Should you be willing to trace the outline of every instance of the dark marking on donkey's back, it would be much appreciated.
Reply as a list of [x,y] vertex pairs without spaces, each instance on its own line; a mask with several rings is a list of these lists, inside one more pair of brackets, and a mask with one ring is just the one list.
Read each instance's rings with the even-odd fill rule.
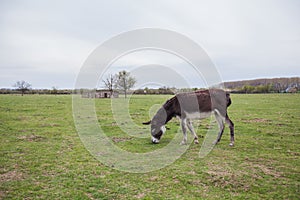
[[193,92],[184,93],[180,93],[165,102],[150,121],[143,123],[144,125],[151,124],[151,128],[152,142],[158,144],[162,136],[166,130],[165,125],[174,117],[180,118],[182,131],[183,131],[183,139],[181,144],[187,144],[187,127],[194,136],[194,142],[198,145],[198,137],[195,132],[192,123],[191,119],[201,119],[206,118],[214,114],[214,115],[219,126],[219,133],[215,143],[216,144],[220,141],[225,127],[224,121],[229,125],[231,138],[230,142],[230,146],[234,146],[234,124],[230,119],[227,112],[227,107],[231,106],[231,101],[230,94],[220,89],[210,89],[206,90],[202,90]]

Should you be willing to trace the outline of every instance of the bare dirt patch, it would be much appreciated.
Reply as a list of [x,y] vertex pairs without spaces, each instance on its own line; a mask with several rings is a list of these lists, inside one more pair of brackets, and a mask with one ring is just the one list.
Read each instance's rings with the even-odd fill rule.
[[59,127],[60,125],[56,123],[43,123],[45,124],[41,124],[40,127]]
[[241,177],[242,177],[244,173],[241,171],[236,171],[238,170],[233,171],[228,165],[224,165],[222,166],[218,164],[214,163],[208,163],[209,169],[206,171],[210,176],[211,183],[216,187],[220,187],[223,188],[232,185],[236,185],[236,184],[240,178]]
[[255,168],[256,168],[261,170],[264,174],[272,176],[276,178],[278,178],[282,177],[282,173],[277,171],[273,168],[265,165],[259,164],[254,164],[252,165],[254,169]]
[[26,135],[18,137],[18,139],[27,141],[31,142],[40,141],[44,139],[44,137],[32,134],[33,135]]
[[222,167],[221,165],[214,163],[208,163],[209,168],[206,172],[211,175],[214,176],[223,177],[228,176],[232,176],[233,174],[237,174],[236,172],[234,173],[230,168],[230,167],[224,164]]
[[145,197],[145,193],[140,193],[134,196],[136,197],[134,198],[141,199]]
[[0,199],[2,199],[6,196],[6,192],[0,190]]
[[255,118],[251,119],[242,119],[243,122],[252,123],[268,123],[272,122],[272,120],[261,118]]
[[285,178],[282,172],[278,171],[273,165],[271,160],[258,159],[258,160],[254,162],[250,160],[246,160],[243,164],[243,169],[244,167],[247,168],[249,170],[248,175],[249,175],[254,179],[262,179],[264,175],[267,175],[272,177],[276,179],[280,179]]
[[117,143],[121,142],[125,142],[130,140],[133,138],[123,137],[114,137],[112,138],[113,142]]
[[19,180],[23,179],[23,174],[19,172],[18,172],[15,170],[11,171],[10,171],[3,174],[0,174],[0,182],[4,182],[11,181]]

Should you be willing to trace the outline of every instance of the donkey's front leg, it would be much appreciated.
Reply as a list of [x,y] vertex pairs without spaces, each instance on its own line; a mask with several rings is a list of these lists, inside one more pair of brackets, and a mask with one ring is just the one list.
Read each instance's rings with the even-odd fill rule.
[[183,119],[181,119],[181,126],[183,134],[183,139],[181,143],[179,144],[183,145],[186,145],[187,143],[187,132],[186,134],[187,130],[187,122],[185,118]]
[[187,126],[191,132],[194,136],[194,142],[195,144],[199,144],[198,137],[195,131],[191,121],[188,119],[187,122]]

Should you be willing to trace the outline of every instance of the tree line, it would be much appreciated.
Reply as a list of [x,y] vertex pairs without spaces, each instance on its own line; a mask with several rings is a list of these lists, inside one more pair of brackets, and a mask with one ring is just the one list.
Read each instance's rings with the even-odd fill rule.
[[74,91],[70,89],[33,89],[31,88],[22,92],[22,91],[18,89],[14,89],[2,88],[0,90],[0,94],[16,94],[20,95],[29,94],[33,94],[50,95],[68,95],[73,93]]
[[224,85],[227,89],[234,93],[284,93],[288,92],[292,93],[299,92],[300,90],[300,77],[294,77],[290,78],[281,78],[263,79],[259,79],[249,80],[239,81],[225,82]]
[[[284,78],[262,79],[248,80],[240,81],[224,82],[225,88],[233,93],[279,93],[292,92],[290,93],[300,92],[300,77],[294,77],[292,78]],[[129,93],[138,94],[174,94],[182,92],[188,92],[198,90],[202,88],[180,88],[180,89],[173,87],[163,87],[156,89],[146,87],[142,89],[132,90],[132,89],[136,83],[136,79],[128,72],[124,71],[120,71],[119,73],[113,75],[111,74],[102,80],[103,86],[106,89],[112,92],[117,90],[119,93],[125,94],[125,98]],[[4,88],[0,89],[0,94],[43,94],[66,95],[76,93],[76,91],[71,89],[58,89],[57,87],[53,87],[50,89],[32,89],[31,84],[27,82],[22,80],[17,82],[13,85],[16,89],[10,89]]]
[[[131,73],[124,70],[114,75],[110,75],[105,79],[102,80],[103,83],[105,88],[113,93],[114,89],[120,91],[124,93],[126,98],[127,94],[134,86],[136,82],[136,80],[132,75],[131,77]],[[25,94],[53,94],[57,95],[62,94],[69,94],[76,93],[77,90],[72,90],[66,89],[60,90],[55,87],[52,87],[52,89],[32,89],[31,84],[23,80],[22,81],[18,81],[12,86],[16,88],[14,89],[10,89],[4,88],[0,89],[0,94],[21,94],[22,96]],[[80,89],[80,91],[84,91],[86,89]]]

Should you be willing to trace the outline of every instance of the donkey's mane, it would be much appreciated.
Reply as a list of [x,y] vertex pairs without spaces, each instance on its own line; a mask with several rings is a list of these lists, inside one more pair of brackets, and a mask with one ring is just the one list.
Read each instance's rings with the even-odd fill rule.
[[167,109],[173,105],[174,105],[175,102],[176,104],[177,98],[175,95],[173,98],[172,96],[172,98],[167,100],[163,106],[166,110]]

